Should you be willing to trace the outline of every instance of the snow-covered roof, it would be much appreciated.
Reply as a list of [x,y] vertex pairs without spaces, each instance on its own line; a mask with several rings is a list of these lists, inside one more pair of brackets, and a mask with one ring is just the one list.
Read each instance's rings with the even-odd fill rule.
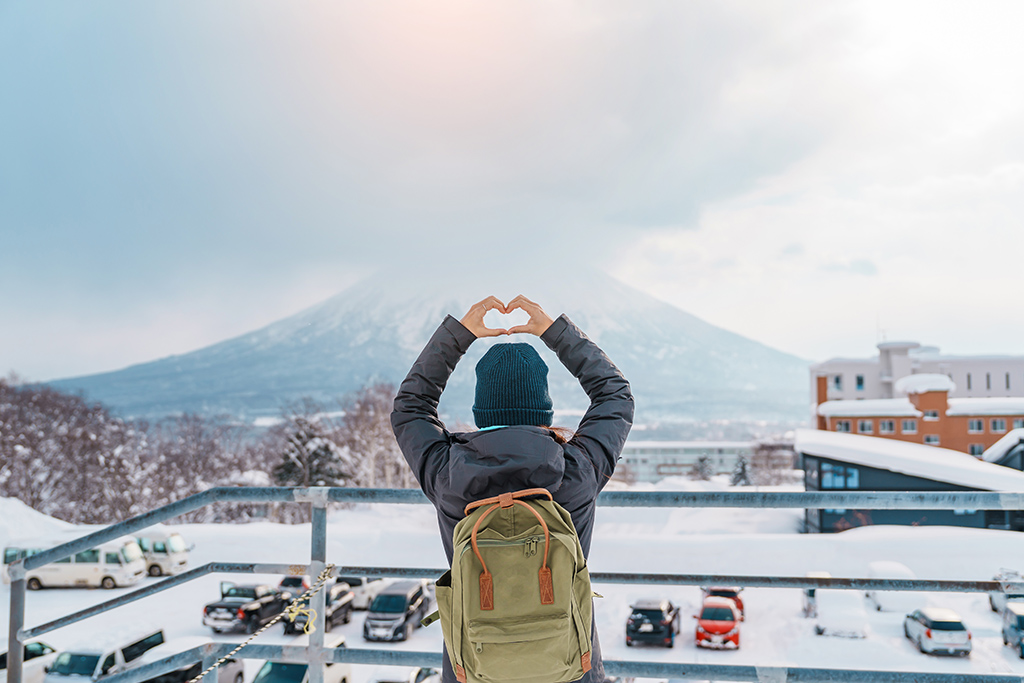
[[902,394],[917,394],[934,391],[942,391],[951,392],[955,390],[956,386],[952,379],[943,374],[933,373],[910,374],[897,380],[895,384],[895,392]]
[[914,407],[907,398],[895,398],[893,399],[837,400],[826,401],[818,406],[818,414],[827,417],[841,416],[847,417],[887,416],[896,417],[921,417],[922,413]]
[[979,415],[1019,415],[1024,416],[1024,397],[978,397],[974,398],[952,398],[948,400],[949,405],[947,415],[956,416]]
[[982,461],[964,453],[943,448],[885,438],[807,429],[797,430],[795,448],[798,452],[837,460],[981,490],[1024,492],[1024,472]]
[[994,444],[984,451],[982,455],[982,459],[988,462],[997,462],[1003,458],[1012,448],[1022,441],[1024,441],[1024,429],[1013,429],[1006,434]]

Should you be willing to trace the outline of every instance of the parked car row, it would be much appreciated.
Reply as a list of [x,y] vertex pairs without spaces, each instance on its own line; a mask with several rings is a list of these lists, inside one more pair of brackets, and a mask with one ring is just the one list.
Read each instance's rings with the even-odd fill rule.
[[[697,620],[695,631],[695,644],[699,647],[728,648],[739,648],[739,624],[744,618],[744,605],[739,593],[744,589],[737,587],[702,587],[702,609],[692,617]],[[638,643],[658,644],[670,648],[674,647],[675,636],[681,633],[681,619],[679,607],[667,600],[641,600],[632,606],[626,625],[626,645],[630,647]]]

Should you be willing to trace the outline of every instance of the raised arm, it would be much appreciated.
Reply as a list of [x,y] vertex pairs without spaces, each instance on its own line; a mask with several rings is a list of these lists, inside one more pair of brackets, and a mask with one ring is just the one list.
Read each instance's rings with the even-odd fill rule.
[[455,366],[475,339],[481,336],[495,336],[508,333],[503,329],[489,329],[483,323],[483,316],[493,308],[504,312],[505,306],[493,296],[473,306],[461,322],[448,315],[428,342],[398,389],[391,418],[392,427],[402,453],[427,496],[433,501],[433,484],[437,469],[444,464],[451,437],[437,413],[439,399]]
[[612,474],[632,424],[634,412],[634,403],[628,381],[602,350],[564,315],[553,321],[536,303],[520,296],[510,302],[507,309],[521,308],[530,315],[530,320],[526,325],[510,328],[509,333],[523,332],[537,334],[581,384],[591,403],[577,429],[572,441],[583,449],[593,463],[599,477],[599,487],[603,487]]

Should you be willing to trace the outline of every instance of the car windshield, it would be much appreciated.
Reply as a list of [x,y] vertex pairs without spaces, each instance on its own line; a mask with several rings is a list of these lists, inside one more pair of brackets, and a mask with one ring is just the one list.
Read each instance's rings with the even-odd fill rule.
[[405,596],[401,595],[379,595],[374,599],[370,608],[370,612],[400,613],[404,612],[406,608],[406,603]]
[[701,613],[700,619],[714,621],[734,621],[734,616],[732,610],[724,607],[704,607]]
[[659,610],[634,610],[630,618],[636,620],[646,619],[652,622],[660,622],[664,617],[663,613]]
[[298,588],[303,586],[304,581],[303,577],[299,577],[286,577],[282,580],[280,584],[282,587],[293,588]]
[[729,598],[734,598],[738,597],[738,591],[734,590],[724,589],[714,589],[709,591],[709,595],[713,596]]
[[121,552],[126,561],[129,563],[143,558],[143,554],[140,547],[135,541],[128,542],[122,547]]
[[307,664],[289,663],[266,662],[254,678],[253,683],[300,683],[305,677],[307,670]]
[[934,621],[931,625],[932,629],[940,631],[966,631],[966,628],[962,622],[956,621]]
[[95,670],[100,658],[98,655],[88,655],[74,654],[65,652],[58,655],[51,668],[50,673],[62,675],[72,675],[91,676]]
[[351,586],[354,587],[362,585],[362,579],[355,577],[338,577],[337,580],[339,582],[343,582],[347,583]]
[[167,548],[169,552],[182,552],[186,551],[187,547],[182,536],[178,534],[173,534],[167,538]]
[[238,598],[253,599],[256,597],[254,588],[233,586],[229,588],[222,594],[224,598]]

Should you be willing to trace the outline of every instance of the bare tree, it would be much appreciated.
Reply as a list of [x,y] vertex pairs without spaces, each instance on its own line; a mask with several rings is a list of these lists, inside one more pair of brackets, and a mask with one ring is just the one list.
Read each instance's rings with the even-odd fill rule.
[[392,431],[390,420],[396,390],[394,385],[387,383],[375,383],[345,397],[342,402],[344,413],[338,434],[338,441],[349,449],[356,468],[356,480],[360,486],[372,488],[412,488],[418,485],[402,454]]

